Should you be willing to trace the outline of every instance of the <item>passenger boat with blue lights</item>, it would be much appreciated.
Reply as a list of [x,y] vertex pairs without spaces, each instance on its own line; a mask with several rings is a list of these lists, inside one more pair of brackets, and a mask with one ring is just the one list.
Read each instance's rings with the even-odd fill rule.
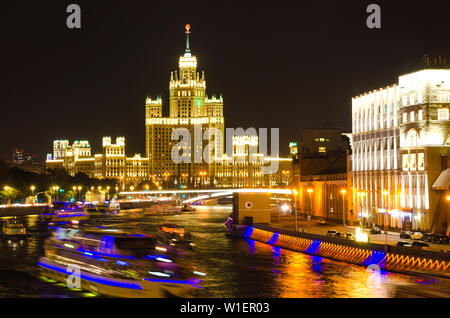
[[21,239],[25,238],[27,234],[26,227],[22,224],[19,221],[15,216],[11,220],[7,220],[5,224],[3,225],[2,230],[2,235],[4,238],[11,239]]
[[200,287],[201,279],[205,274],[196,270],[190,264],[183,262],[177,262],[166,249],[158,246],[155,238],[150,235],[140,234],[131,234],[117,229],[93,228],[64,228],[60,227],[55,229],[51,238],[47,239],[44,246],[45,257],[40,258],[38,264],[44,276],[66,283],[68,278],[73,274],[73,269],[79,269],[80,277],[80,288],[99,294],[117,297],[149,298],[168,297],[188,297]]
[[85,208],[73,202],[54,202],[45,209],[43,213],[40,214],[41,221],[55,223],[66,223],[83,221],[89,219],[89,215]]

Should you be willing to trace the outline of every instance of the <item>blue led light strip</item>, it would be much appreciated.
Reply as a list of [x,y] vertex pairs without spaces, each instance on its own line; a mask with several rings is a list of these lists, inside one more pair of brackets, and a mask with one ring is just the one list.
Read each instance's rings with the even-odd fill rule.
[[[93,282],[105,285],[117,287],[133,289],[142,290],[142,288],[140,285],[132,283],[127,283],[110,280],[106,278],[98,278],[92,277],[88,274],[84,273],[80,273],[80,278],[84,280]],[[38,262],[38,265],[45,268],[58,272],[69,275],[73,273],[69,273],[65,270],[62,270],[61,268],[54,266],[42,263],[43,262]]]

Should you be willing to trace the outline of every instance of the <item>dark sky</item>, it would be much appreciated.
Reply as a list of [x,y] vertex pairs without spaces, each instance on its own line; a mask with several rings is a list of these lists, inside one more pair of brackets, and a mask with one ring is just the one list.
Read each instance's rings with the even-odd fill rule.
[[[441,54],[450,59],[450,0],[410,1],[247,1],[111,1],[90,0],[46,1],[9,1],[1,5],[1,72],[0,159],[9,159],[11,151],[17,147],[36,154],[43,161],[47,152],[51,152],[53,139],[88,139],[95,150],[100,150],[102,136],[126,136],[128,154],[145,153],[144,105],[146,96],[162,95],[165,114],[168,114],[168,84],[170,71],[177,69],[178,58],[184,51],[185,43],[184,24],[191,23],[191,50],[198,57],[200,70],[205,70],[208,93],[223,94],[226,127],[280,127],[282,152],[287,153],[287,142],[298,139],[301,128],[329,125],[351,129],[351,97],[361,92],[395,83],[399,75],[418,65],[423,54]],[[82,12],[82,30],[71,30],[66,27],[66,6],[71,3],[80,4]],[[381,30],[368,29],[366,25],[366,6],[374,2],[381,6]]]

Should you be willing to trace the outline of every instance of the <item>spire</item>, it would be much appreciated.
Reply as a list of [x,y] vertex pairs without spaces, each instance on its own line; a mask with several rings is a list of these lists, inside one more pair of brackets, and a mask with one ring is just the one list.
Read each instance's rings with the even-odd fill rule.
[[190,24],[186,24],[185,26],[186,30],[186,45],[185,56],[189,55],[190,56],[189,40],[190,28]]

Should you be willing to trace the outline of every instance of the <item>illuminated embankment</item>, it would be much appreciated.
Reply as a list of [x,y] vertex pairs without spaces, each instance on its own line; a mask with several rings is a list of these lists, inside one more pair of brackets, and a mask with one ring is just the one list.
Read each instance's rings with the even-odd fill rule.
[[0,217],[11,216],[17,216],[30,215],[39,214],[43,211],[46,204],[37,204],[33,205],[29,204],[17,204],[13,205],[0,205]]
[[371,243],[364,243],[313,234],[288,231],[261,225],[248,226],[241,236],[275,246],[305,253],[360,265],[367,266],[374,264],[378,265],[381,269],[398,272],[417,272],[450,277],[450,253],[441,253],[405,247],[401,247]]

